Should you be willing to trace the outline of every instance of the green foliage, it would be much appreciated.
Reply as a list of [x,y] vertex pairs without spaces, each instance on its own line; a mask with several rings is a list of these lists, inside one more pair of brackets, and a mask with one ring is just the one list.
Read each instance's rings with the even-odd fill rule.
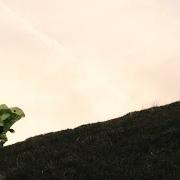
[[23,111],[22,109],[21,111],[21,109],[17,107],[15,107],[7,108],[9,107],[5,104],[1,104],[0,107],[0,142],[2,146],[0,147],[3,147],[3,144],[8,140],[6,134],[9,131],[13,133],[16,132],[12,129],[9,128],[16,122],[22,118],[26,116],[25,115]]

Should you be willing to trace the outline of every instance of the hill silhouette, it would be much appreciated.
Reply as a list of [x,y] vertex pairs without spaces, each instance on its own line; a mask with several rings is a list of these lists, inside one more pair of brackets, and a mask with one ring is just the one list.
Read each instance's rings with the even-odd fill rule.
[[23,142],[18,143],[6,147],[0,151],[0,173],[2,176],[0,179],[27,180],[114,180],[176,180],[180,180],[180,102],[177,102],[163,106],[154,107],[140,111],[136,111],[128,114],[122,117],[103,122],[94,123],[81,126],[74,129],[69,129],[29,138]]

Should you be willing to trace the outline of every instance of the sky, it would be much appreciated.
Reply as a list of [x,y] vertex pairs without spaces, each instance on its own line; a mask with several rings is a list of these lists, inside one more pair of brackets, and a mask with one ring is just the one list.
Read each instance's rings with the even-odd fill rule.
[[15,134],[7,133],[9,140],[7,145],[24,140],[30,137],[37,135],[69,128],[73,128],[83,124],[92,123],[106,120],[121,116],[131,111],[139,110],[156,105],[161,105],[180,100],[180,85],[178,80],[180,76],[180,33],[180,2],[176,0],[153,0],[149,1],[139,0],[75,0],[0,0],[0,61],[1,65],[0,78],[0,103],[10,106],[18,106],[24,110],[26,117],[13,126],[16,132]]

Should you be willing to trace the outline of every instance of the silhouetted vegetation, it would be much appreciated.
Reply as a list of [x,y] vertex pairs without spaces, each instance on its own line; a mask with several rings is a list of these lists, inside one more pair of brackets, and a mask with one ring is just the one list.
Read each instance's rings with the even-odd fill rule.
[[57,180],[144,180],[180,180],[180,102],[176,102],[165,106],[157,107],[130,113],[122,117],[107,121],[93,124],[84,125],[74,129],[70,129],[58,132],[51,133],[30,138],[25,141],[6,147],[0,151],[0,174],[4,176],[8,180]]

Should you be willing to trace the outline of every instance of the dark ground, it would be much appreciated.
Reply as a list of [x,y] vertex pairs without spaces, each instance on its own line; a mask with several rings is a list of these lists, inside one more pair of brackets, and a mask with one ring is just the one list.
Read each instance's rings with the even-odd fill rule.
[[6,147],[0,151],[0,174],[5,176],[7,180],[67,180],[180,180],[180,102],[176,102],[165,106],[155,107],[145,110],[130,113],[122,117],[104,122],[80,126],[76,128],[34,137],[22,142]]

